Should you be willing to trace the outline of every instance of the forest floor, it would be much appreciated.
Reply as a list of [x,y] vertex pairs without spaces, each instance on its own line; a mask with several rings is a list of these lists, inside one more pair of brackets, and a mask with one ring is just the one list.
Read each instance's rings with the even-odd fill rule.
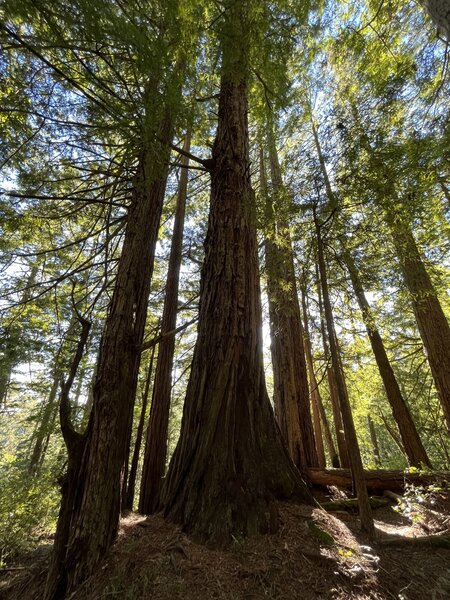
[[[354,513],[343,511],[336,513],[286,503],[279,506],[279,528],[276,533],[244,540],[236,539],[227,550],[212,549],[191,540],[176,526],[165,521],[159,515],[146,518],[134,512],[122,520],[119,540],[96,574],[72,596],[70,600],[94,600],[115,598],[127,600],[149,599],[156,600],[238,600],[351,599],[448,600],[450,596],[450,549],[417,543],[417,539],[446,531],[450,536],[450,503],[442,495],[431,508],[412,504],[404,507],[401,515],[392,505],[374,510],[378,541],[370,541],[360,532],[358,518]],[[41,597],[46,573],[46,558],[25,566],[25,571],[12,573],[0,580],[0,598],[10,600],[36,600]],[[401,537],[392,545],[385,543],[392,535]]]

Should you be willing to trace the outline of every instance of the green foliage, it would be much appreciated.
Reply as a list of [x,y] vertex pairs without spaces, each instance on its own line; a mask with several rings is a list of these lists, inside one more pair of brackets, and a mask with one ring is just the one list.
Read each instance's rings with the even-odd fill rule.
[[24,460],[12,447],[2,443],[0,457],[0,479],[2,483],[0,487],[0,564],[5,564],[24,554],[32,551],[41,541],[53,533],[56,523],[60,498],[59,490],[56,484],[57,468],[55,463],[46,466],[37,477],[32,477],[28,471],[28,461]]

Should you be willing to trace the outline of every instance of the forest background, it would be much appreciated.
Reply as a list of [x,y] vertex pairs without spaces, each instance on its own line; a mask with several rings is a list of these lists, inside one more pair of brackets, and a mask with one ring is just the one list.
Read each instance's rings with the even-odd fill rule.
[[[6,564],[55,528],[60,501],[60,485],[68,465],[68,430],[83,433],[89,421],[107,319],[121,275],[119,266],[129,222],[152,224],[141,239],[143,268],[137,266],[133,291],[141,280],[141,299],[150,293],[144,307],[129,295],[141,331],[138,371],[120,384],[131,390],[136,379],[122,496],[123,506],[151,513],[165,467],[176,446],[196,340],[202,262],[209,215],[210,176],[223,62],[223,23],[233,2],[111,2],[79,0],[55,7],[50,2],[1,2],[0,112],[1,132],[0,263],[1,267],[0,442],[0,564]],[[418,3],[403,0],[344,2],[279,2],[248,2],[248,87],[250,160],[249,173],[256,196],[255,209],[263,315],[262,333],[266,382],[285,441],[298,467],[349,466],[334,378],[344,381],[364,468],[449,470],[450,383],[449,282],[448,256],[450,199],[448,21],[441,18],[441,3],[427,3],[433,22]],[[290,385],[303,385],[303,397],[311,398],[312,458],[307,460],[307,433],[290,430],[289,400],[283,400],[290,360],[300,346],[303,356],[301,370]],[[136,191],[144,187],[151,178],[150,213],[134,214]],[[163,407],[148,428],[149,411],[157,412],[155,397]],[[157,465],[142,475],[142,462]],[[337,343],[338,363],[333,358],[333,338]],[[239,39],[239,26],[230,39]]]

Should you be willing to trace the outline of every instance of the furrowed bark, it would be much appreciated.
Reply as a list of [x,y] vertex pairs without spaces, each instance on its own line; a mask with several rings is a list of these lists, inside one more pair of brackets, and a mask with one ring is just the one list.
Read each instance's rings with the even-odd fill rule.
[[266,391],[262,358],[260,293],[258,275],[255,204],[250,175],[247,111],[247,88],[249,25],[249,2],[229,2],[225,6],[221,35],[223,53],[218,128],[213,149],[211,179],[211,207],[202,274],[198,334],[185,403],[180,438],[169,468],[163,492],[165,515],[193,534],[219,544],[229,543],[234,535],[248,535],[268,529],[270,506],[276,498],[295,498],[311,503],[315,503],[281,440]]
[[[130,437],[141,349],[147,312],[147,304],[155,250],[168,170],[169,146],[172,136],[172,119],[166,113],[160,124],[159,139],[166,140],[165,144],[144,145],[141,151],[133,188],[133,200],[128,212],[127,224],[114,292],[105,325],[93,393],[93,404],[75,490],[69,500],[71,521],[66,555],[58,574],[58,580],[67,583],[65,593],[69,594],[91,574],[116,537],[121,507],[121,477]],[[49,584],[49,590],[58,586],[60,582]],[[46,597],[52,598],[49,591]]]
[[272,134],[269,141],[269,153],[272,182],[270,194],[267,186],[263,154],[261,154],[260,169],[261,192],[264,197],[268,231],[265,242],[265,252],[271,338],[271,349],[274,383],[274,401],[277,420],[293,461],[304,474],[308,466],[318,465],[317,454],[314,444],[314,436],[312,424],[302,328],[293,259],[292,246],[286,211],[289,207],[281,177],[281,171]]
[[405,218],[401,217],[401,208],[395,212],[389,204],[385,202],[385,210],[386,220],[391,230],[392,236],[404,277],[409,293],[419,331],[427,356],[447,427],[450,433],[450,327],[447,319],[443,311],[435,289],[420,253],[410,227]]

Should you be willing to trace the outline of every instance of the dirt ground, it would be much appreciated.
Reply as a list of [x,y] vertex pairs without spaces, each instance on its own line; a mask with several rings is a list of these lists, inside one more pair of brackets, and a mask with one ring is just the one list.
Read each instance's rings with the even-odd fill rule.
[[[144,517],[134,513],[123,519],[118,541],[96,574],[71,596],[71,600],[94,600],[115,598],[127,600],[149,599],[156,600],[236,600],[353,599],[450,600],[450,549],[435,547],[427,543],[417,543],[419,537],[450,533],[450,521],[448,501],[442,498],[430,508],[416,506],[406,507],[400,515],[392,505],[377,509],[374,513],[378,540],[370,541],[360,533],[358,519],[354,513],[343,511],[333,513],[298,505],[284,504],[279,505],[279,528],[276,534],[259,536],[246,540],[236,539],[227,550],[212,549],[190,540],[178,527],[163,520],[160,516]],[[10,600],[32,600],[41,598],[46,574],[46,559],[42,558],[37,563],[25,565],[25,570],[6,573],[0,579],[0,598]],[[385,543],[394,536],[401,537],[391,545]]]

